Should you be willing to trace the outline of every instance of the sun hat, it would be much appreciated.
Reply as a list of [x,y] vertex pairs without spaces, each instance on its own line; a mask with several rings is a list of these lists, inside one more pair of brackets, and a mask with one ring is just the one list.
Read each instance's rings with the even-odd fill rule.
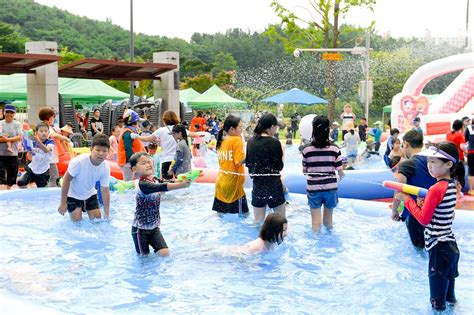
[[418,153],[416,154],[418,155],[430,157],[434,157],[439,158],[446,159],[453,162],[454,164],[458,162],[457,159],[452,156],[444,151],[436,147],[432,146],[429,147],[429,148],[425,150]]
[[72,126],[66,125],[62,127],[61,130],[62,131],[64,131],[70,134],[73,134],[73,131],[71,127]]

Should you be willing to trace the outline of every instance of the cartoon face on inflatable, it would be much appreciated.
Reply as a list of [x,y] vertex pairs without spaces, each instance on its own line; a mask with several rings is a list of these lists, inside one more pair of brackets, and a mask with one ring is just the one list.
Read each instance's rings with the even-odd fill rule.
[[428,114],[429,105],[429,101],[427,97],[423,96],[417,97],[417,98],[410,95],[404,95],[400,100],[400,109],[401,109],[399,117],[399,127],[400,131],[407,130],[411,129],[411,123],[413,119],[418,116]]
[[399,125],[400,131],[406,130],[410,128],[410,124],[413,118],[417,116],[418,112],[417,112],[415,99],[411,96],[409,95],[405,95],[407,96],[403,96],[400,100],[400,106]]
[[418,115],[427,115],[428,113],[429,106],[429,102],[428,98],[424,96],[420,96],[416,101],[416,108]]

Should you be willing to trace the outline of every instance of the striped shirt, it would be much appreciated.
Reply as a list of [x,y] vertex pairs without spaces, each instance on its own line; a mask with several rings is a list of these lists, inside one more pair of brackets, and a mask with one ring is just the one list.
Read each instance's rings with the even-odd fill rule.
[[443,179],[434,184],[429,190],[422,208],[418,207],[415,201],[411,198],[405,202],[405,206],[425,228],[424,232],[425,248],[428,251],[432,249],[438,242],[456,241],[452,229],[452,225],[454,218],[454,210],[456,203],[456,186],[454,182]]
[[342,170],[342,158],[340,150],[335,144],[324,148],[317,148],[310,144],[303,148],[302,152],[303,158],[302,165],[303,163],[303,173],[307,175],[307,192],[337,190],[337,179],[335,171],[338,170]]

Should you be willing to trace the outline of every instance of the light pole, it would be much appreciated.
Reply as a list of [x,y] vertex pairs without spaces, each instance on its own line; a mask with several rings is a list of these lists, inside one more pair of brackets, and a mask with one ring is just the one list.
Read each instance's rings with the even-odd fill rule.
[[[133,0],[130,0],[130,62],[133,62],[134,58],[134,41],[133,20]],[[134,81],[130,81],[130,95],[129,104],[130,108],[131,108],[134,102],[134,86],[135,82]]]
[[365,114],[368,124],[369,112],[369,83],[370,61],[370,50],[371,52],[370,43],[370,32],[366,32],[366,43],[365,47],[343,48],[323,48],[319,49],[309,48],[298,48],[294,50],[293,55],[297,58],[301,57],[302,53],[307,51],[308,52],[349,52],[352,54],[361,55],[365,55],[365,65],[363,66],[363,70],[365,77],[366,84],[365,85]]
[[365,86],[366,89],[365,94],[365,117],[368,125],[369,117],[369,82],[370,62],[370,32],[367,32],[366,34],[365,59],[365,77],[366,75]]

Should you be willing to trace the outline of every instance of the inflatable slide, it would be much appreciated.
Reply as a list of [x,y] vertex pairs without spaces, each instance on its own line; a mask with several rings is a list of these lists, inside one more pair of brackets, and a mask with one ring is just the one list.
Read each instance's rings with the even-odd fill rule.
[[[394,96],[392,100],[392,111],[391,116],[392,128],[398,128],[402,133],[412,128],[411,124],[414,117],[420,117],[421,123],[421,127],[427,136],[445,135],[451,128],[452,122],[456,119],[460,119],[464,116],[470,116],[474,115],[474,53],[466,53],[445,58],[434,61],[422,66],[413,73],[404,85],[402,92]],[[456,79],[436,98],[430,104],[427,97],[422,94],[423,88],[433,79],[449,73],[455,72],[463,70]]]

